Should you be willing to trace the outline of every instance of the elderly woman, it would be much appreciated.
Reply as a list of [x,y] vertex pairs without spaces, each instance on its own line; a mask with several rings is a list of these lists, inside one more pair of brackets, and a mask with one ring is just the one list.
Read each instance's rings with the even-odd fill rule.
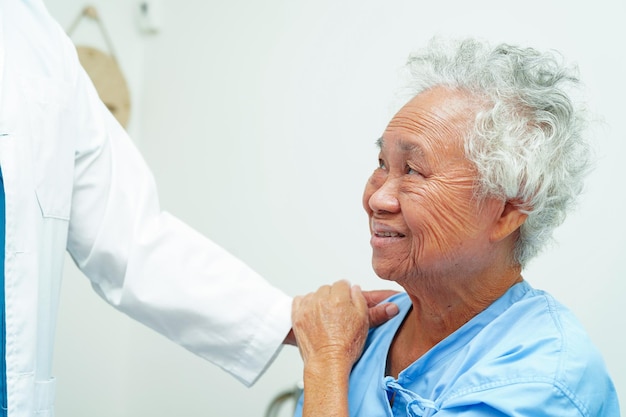
[[391,298],[401,308],[398,317],[368,333],[366,306],[359,289],[342,282],[294,300],[293,324],[304,363],[304,398],[295,415],[314,416],[560,416],[619,416],[615,390],[600,355],[574,315],[547,293],[531,287],[522,276],[523,267],[540,251],[579,193],[588,165],[588,147],[581,135],[584,120],[570,98],[569,88],[578,83],[574,72],[562,64],[557,56],[507,45],[494,47],[472,40],[458,42],[432,41],[427,50],[411,56],[408,65],[415,87],[413,98],[392,118],[379,141],[378,165],[366,185],[362,204],[369,216],[373,268],[379,277],[399,283],[406,291]]

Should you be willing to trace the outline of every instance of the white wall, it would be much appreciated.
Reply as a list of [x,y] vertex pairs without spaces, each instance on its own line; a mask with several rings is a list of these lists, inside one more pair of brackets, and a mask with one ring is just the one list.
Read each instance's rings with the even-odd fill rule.
[[[604,119],[595,133],[600,160],[579,208],[556,233],[559,243],[532,264],[525,276],[533,285],[549,290],[577,313],[605,357],[622,399],[626,398],[625,318],[618,309],[623,302],[626,272],[623,260],[626,234],[623,157],[626,153],[622,100],[626,97],[626,52],[623,47],[626,4],[621,0],[585,2],[531,0],[522,2],[448,0],[438,2],[351,0],[232,1],[162,0],[163,29],[155,36],[140,35],[132,20],[135,3],[121,0],[96,0],[130,83],[134,104],[130,130],[158,178],[163,206],[223,245],[290,294],[308,292],[327,282],[347,277],[367,288],[390,286],[371,273],[366,218],[360,206],[362,186],[377,160],[374,143],[391,115],[399,71],[408,53],[436,33],[447,35],[470,35],[558,50],[579,63],[589,91],[591,109]],[[287,347],[270,370],[253,389],[245,389],[231,377],[107,307],[90,289],[87,281],[68,264],[60,316],[55,368],[59,380],[57,408],[58,416],[209,416],[232,415],[261,416],[273,395],[299,381],[300,367],[296,350]],[[66,28],[83,5],[76,0],[46,0],[52,12]],[[93,40],[93,33],[76,34]]]

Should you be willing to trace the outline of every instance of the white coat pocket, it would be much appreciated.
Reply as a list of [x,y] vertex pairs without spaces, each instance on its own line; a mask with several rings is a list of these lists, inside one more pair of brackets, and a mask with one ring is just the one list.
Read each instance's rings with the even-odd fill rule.
[[72,194],[74,163],[74,147],[75,139],[73,134],[72,123],[76,123],[68,110],[67,99],[71,87],[68,83],[54,79],[31,78],[22,80],[24,93],[29,104],[28,108],[30,125],[28,129],[32,147],[35,188],[36,195],[43,217],[69,220]]
[[56,383],[55,377],[45,381],[35,381],[35,408],[34,412],[37,417],[54,417],[54,403]]

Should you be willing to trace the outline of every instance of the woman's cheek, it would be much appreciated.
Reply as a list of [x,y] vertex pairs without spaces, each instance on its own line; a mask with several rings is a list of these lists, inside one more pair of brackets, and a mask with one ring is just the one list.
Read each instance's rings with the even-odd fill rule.
[[415,212],[421,214],[417,216],[421,227],[414,228],[422,235],[419,240],[426,245],[443,253],[447,253],[453,248],[458,246],[458,242],[463,240],[475,230],[471,208],[471,196],[466,187],[453,186],[443,183],[434,183],[429,185],[429,189],[415,195],[415,202],[419,201],[420,208]]

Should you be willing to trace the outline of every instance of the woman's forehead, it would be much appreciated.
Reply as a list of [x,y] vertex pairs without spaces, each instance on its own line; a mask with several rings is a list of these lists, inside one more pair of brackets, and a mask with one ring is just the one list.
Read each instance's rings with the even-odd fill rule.
[[462,145],[463,139],[472,125],[476,112],[475,102],[466,92],[440,87],[436,87],[416,95],[400,109],[388,124],[382,137],[378,143],[381,148],[388,148],[393,142],[394,150],[406,152],[423,152],[424,148],[445,146],[445,147]]

